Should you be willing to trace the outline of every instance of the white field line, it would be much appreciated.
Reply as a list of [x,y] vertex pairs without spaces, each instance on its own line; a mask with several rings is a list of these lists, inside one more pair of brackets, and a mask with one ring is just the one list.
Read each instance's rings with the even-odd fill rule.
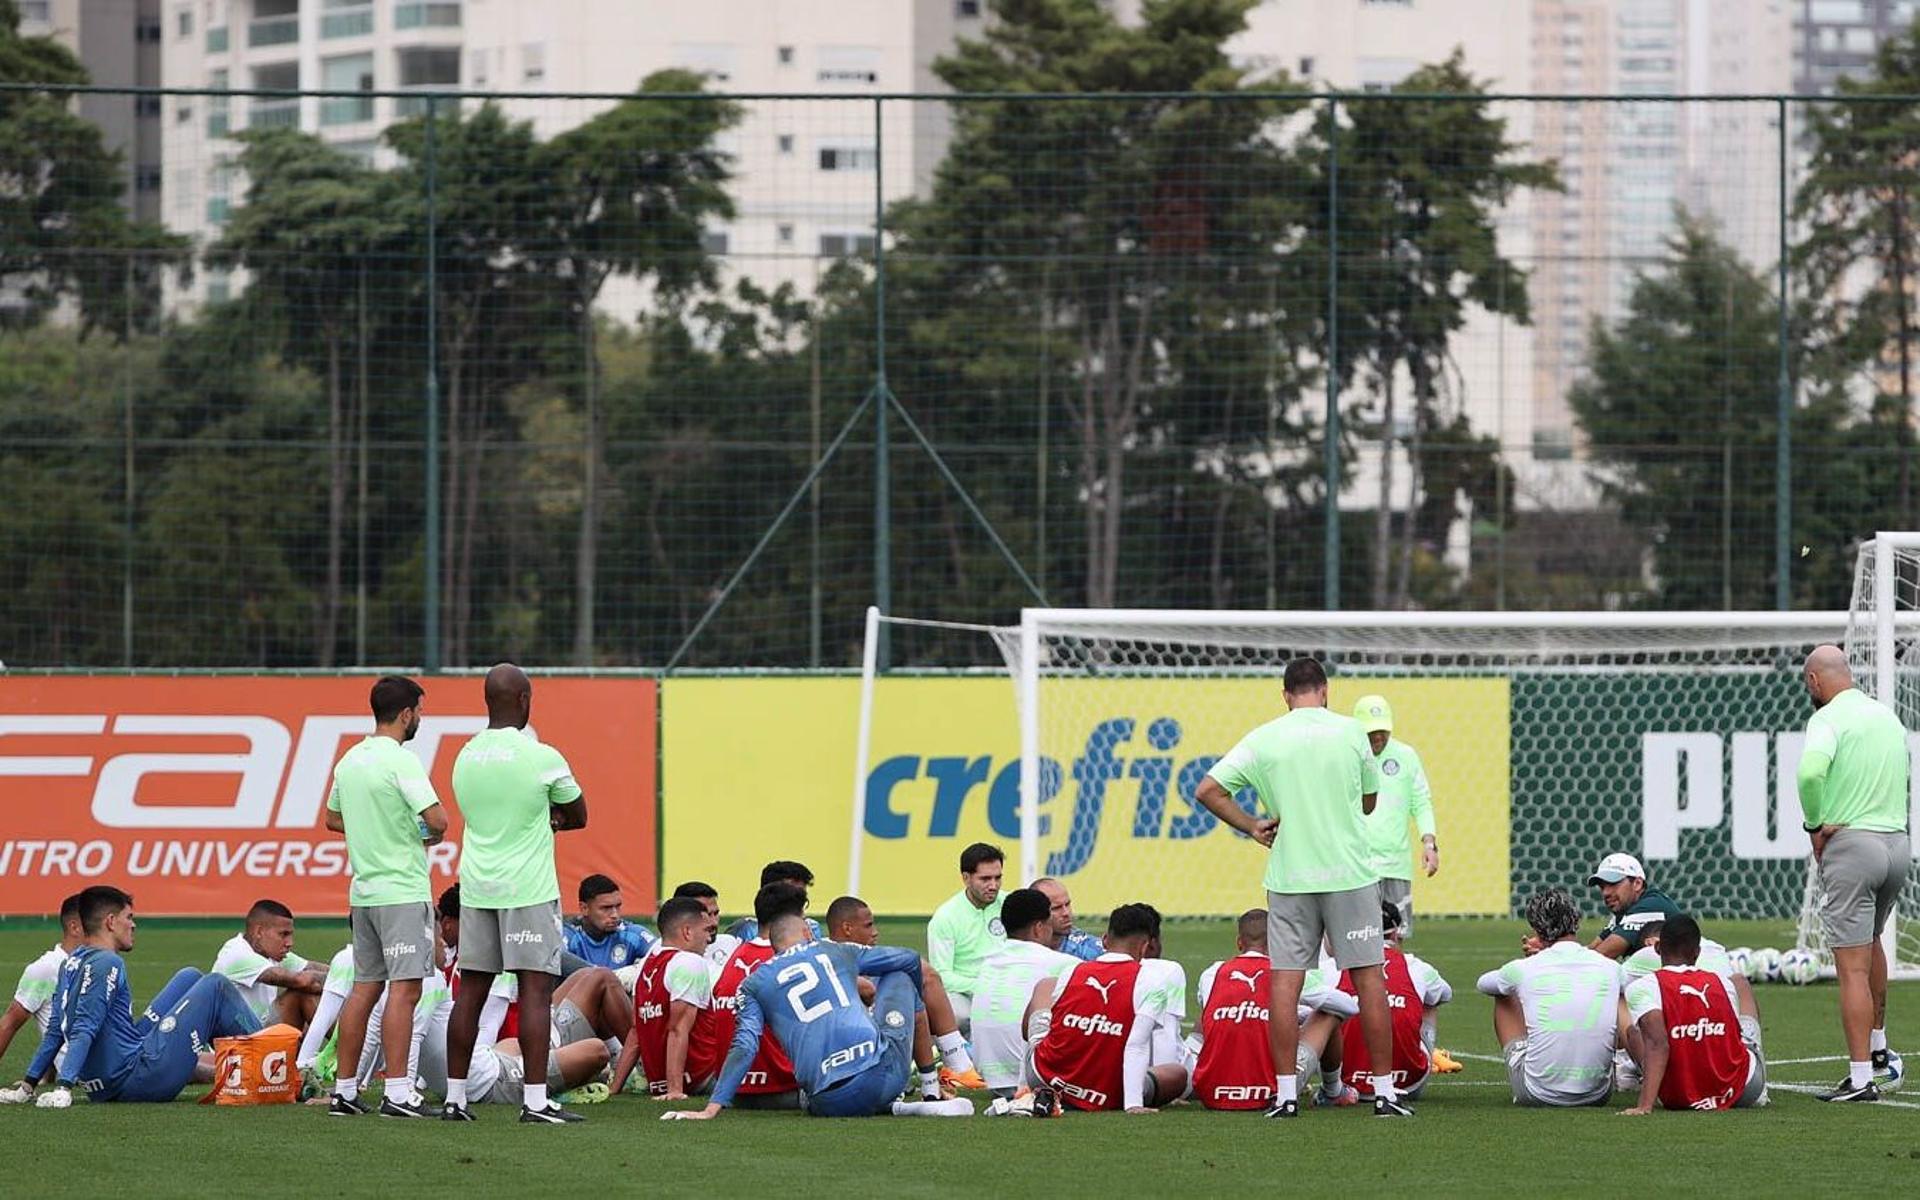
[[[1769,1080],[1768,1085],[1769,1090],[1779,1090],[1805,1094],[1811,1094],[1826,1090],[1828,1085],[1781,1083]],[[1908,1109],[1920,1109],[1920,1103],[1883,1098],[1871,1107],[1884,1106]]]

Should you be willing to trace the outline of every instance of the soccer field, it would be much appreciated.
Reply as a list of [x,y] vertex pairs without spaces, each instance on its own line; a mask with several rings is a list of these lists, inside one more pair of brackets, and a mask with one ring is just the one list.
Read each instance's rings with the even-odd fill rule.
[[[1064,1120],[817,1121],[790,1114],[729,1113],[713,1125],[662,1124],[659,1103],[626,1095],[584,1110],[590,1122],[572,1128],[518,1127],[509,1108],[485,1109],[478,1125],[330,1119],[312,1108],[218,1109],[182,1101],[163,1106],[80,1105],[67,1112],[0,1108],[0,1195],[182,1195],[264,1187],[293,1194],[368,1195],[425,1186],[441,1192],[529,1190],[538,1196],[585,1188],[699,1194],[869,1192],[891,1195],[1132,1194],[1308,1187],[1330,1193],[1552,1194],[1669,1186],[1679,1177],[1748,1194],[1920,1193],[1920,1088],[1875,1106],[1827,1106],[1794,1089],[1830,1083],[1841,1074],[1834,986],[1758,987],[1775,1090],[1771,1108],[1712,1115],[1665,1113],[1624,1121],[1612,1110],[1548,1111],[1514,1109],[1495,1052],[1488,1002],[1471,989],[1479,973],[1507,958],[1520,932],[1514,921],[1424,921],[1410,945],[1450,979],[1457,998],[1440,1013],[1441,1042],[1467,1063],[1464,1074],[1435,1079],[1412,1122],[1376,1122],[1365,1108],[1311,1112],[1288,1124],[1185,1107],[1150,1116],[1069,1114]],[[143,1002],[180,964],[208,965],[227,927],[152,921],[143,926],[131,960],[136,1003]],[[1232,944],[1227,922],[1171,922],[1165,942],[1193,978]],[[52,923],[0,922],[0,975],[9,981],[56,937]],[[1920,985],[1896,985],[1891,1005],[1894,1042],[1920,1065],[1920,1045],[1907,1036],[1920,1020]],[[1731,945],[1789,945],[1792,926],[1784,921],[1709,925],[1707,932]],[[304,922],[298,936],[304,954],[326,956],[345,941],[342,923]],[[18,1078],[34,1042],[25,1030],[0,1065],[5,1080]],[[921,922],[882,923],[889,943],[919,946]]]

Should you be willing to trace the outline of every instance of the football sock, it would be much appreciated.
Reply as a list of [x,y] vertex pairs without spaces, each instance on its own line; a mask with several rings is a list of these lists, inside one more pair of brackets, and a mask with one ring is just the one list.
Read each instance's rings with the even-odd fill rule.
[[1870,1050],[1876,1052],[1888,1050],[1888,1044],[1885,1028],[1875,1028],[1870,1031]]
[[624,1049],[622,1042],[619,1038],[607,1038],[602,1040],[609,1051],[609,1068],[618,1064]]
[[1369,1077],[1374,1095],[1389,1101],[1395,1101],[1399,1098],[1393,1076],[1389,1074],[1376,1074]]
[[336,1080],[335,1094],[348,1101],[356,1101],[359,1093],[359,1084],[357,1078],[342,1076]]
[[385,1084],[385,1097],[397,1105],[411,1105],[414,1099],[412,1079],[404,1077],[389,1078]]
[[451,1106],[463,1108],[467,1106],[467,1080],[463,1078],[449,1078],[446,1091],[446,1103]]
[[958,1073],[964,1073],[975,1068],[963,1036],[956,1031],[940,1035],[935,1038],[935,1044],[949,1070]]
[[1850,1086],[1857,1088],[1866,1086],[1871,1080],[1872,1070],[1870,1061],[1849,1061],[1849,1082]]
[[910,1117],[962,1117],[974,1115],[975,1110],[971,1101],[965,1098],[950,1100],[911,1102],[895,1101],[891,1108],[892,1115]]
[[926,1100],[939,1100],[943,1098],[939,1076],[938,1067],[929,1067],[921,1070],[920,1079],[922,1098]]
[[1289,1074],[1276,1076],[1276,1100],[1283,1103],[1289,1101],[1297,1101],[1298,1091],[1298,1081],[1297,1076]]
[[524,1107],[536,1111],[544,1110],[548,1106],[547,1089],[546,1084],[524,1084]]

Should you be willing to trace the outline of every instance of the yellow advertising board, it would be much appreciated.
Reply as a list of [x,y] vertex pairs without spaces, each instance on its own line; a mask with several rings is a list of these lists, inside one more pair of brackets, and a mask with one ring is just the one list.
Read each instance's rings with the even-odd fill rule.
[[[1040,868],[1069,884],[1078,909],[1092,915],[1119,903],[1144,899],[1169,914],[1234,913],[1259,903],[1264,850],[1227,830],[1192,802],[1192,792],[1209,766],[1248,730],[1283,709],[1277,680],[1136,678],[1043,681]],[[668,679],[662,693],[663,880],[701,879],[716,885],[728,912],[745,910],[765,861],[797,858],[816,872],[816,910],[847,888],[859,680],[850,678],[732,678]],[[1011,877],[1019,870],[1019,739],[1012,682],[1004,678],[887,678],[877,682],[871,755],[865,774],[866,811],[861,893],[881,913],[928,913],[958,888],[958,853],[975,840],[1004,847]],[[1420,751],[1432,783],[1443,859],[1440,875],[1415,880],[1415,908],[1424,913],[1504,913],[1508,908],[1508,687],[1503,679],[1337,680],[1332,703],[1343,710],[1367,690],[1384,692],[1395,708],[1399,736]]]

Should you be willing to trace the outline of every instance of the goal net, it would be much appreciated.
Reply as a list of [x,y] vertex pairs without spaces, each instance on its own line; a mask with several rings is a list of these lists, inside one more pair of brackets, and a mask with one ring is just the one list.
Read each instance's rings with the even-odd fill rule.
[[[1004,649],[1019,721],[1019,851],[1008,875],[1062,877],[1084,913],[1143,899],[1174,915],[1232,915],[1259,904],[1260,851],[1193,801],[1204,773],[1243,733],[1284,711],[1279,679],[1288,658],[1313,654],[1330,668],[1333,705],[1348,712],[1362,695],[1382,694],[1393,708],[1396,736],[1418,750],[1431,783],[1442,867],[1434,878],[1415,878],[1415,905],[1422,914],[1510,915],[1539,887],[1567,886],[1597,915],[1599,898],[1584,882],[1602,855],[1623,850],[1641,857],[1654,883],[1703,918],[1774,918],[1786,945],[1803,904],[1807,850],[1792,782],[1808,707],[1798,668],[1811,645],[1843,637],[1846,613],[1458,614],[1027,610],[1019,627],[987,632]],[[855,779],[857,834],[864,758]]]
[[[1860,547],[1843,645],[1852,666],[1856,686],[1892,707],[1910,732],[1920,726],[1920,534],[1881,532]],[[1920,887],[1910,870],[1895,916],[1883,938],[1892,972],[1903,979],[1920,977]],[[1824,897],[1817,874],[1810,863],[1806,878],[1797,944],[1821,954],[1824,968],[1830,970],[1819,912]],[[1920,811],[1920,786],[1915,787],[1910,805]],[[1909,732],[1909,753],[1920,746],[1920,738]]]

